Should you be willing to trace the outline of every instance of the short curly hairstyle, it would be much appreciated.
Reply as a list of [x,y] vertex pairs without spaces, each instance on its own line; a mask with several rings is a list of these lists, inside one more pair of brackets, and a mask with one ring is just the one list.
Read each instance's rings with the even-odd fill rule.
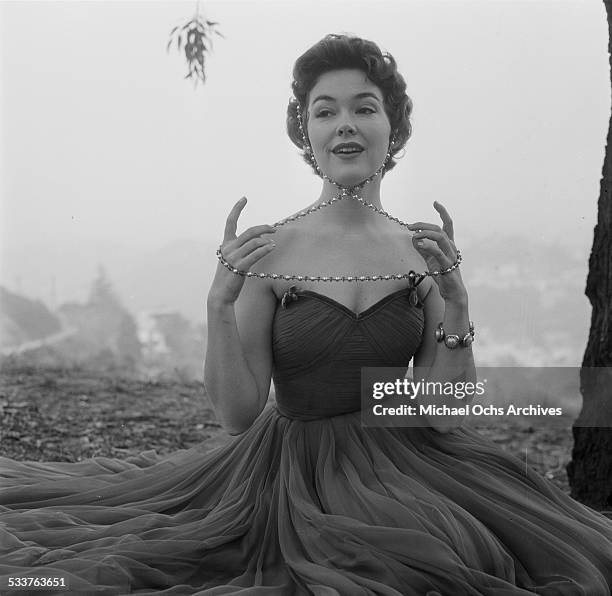
[[[306,129],[308,95],[317,82],[320,76],[330,71],[344,69],[355,69],[363,71],[369,80],[381,90],[384,100],[384,107],[391,126],[393,142],[391,148],[392,158],[402,149],[411,135],[412,129],[410,118],[412,111],[412,101],[406,93],[406,82],[397,69],[396,60],[388,53],[383,53],[375,43],[358,37],[335,34],[328,34],[298,58],[294,66],[292,88],[294,96],[289,102],[287,110],[287,131],[291,140],[302,152],[303,158],[317,174],[317,170],[304,148],[304,143],[299,127],[297,115],[298,105],[302,108],[302,120]],[[382,174],[394,167],[396,163],[394,159],[389,159]]]

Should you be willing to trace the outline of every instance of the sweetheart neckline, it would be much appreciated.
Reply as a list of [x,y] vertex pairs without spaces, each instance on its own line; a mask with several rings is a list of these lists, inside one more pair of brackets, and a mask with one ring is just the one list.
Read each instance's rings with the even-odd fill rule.
[[344,304],[327,295],[312,290],[304,289],[297,289],[294,293],[297,295],[304,295],[316,298],[337,308],[345,313],[355,320],[361,319],[371,314],[389,302],[402,295],[410,292],[413,288],[409,287],[402,288],[384,296],[373,304],[362,311],[357,313]]

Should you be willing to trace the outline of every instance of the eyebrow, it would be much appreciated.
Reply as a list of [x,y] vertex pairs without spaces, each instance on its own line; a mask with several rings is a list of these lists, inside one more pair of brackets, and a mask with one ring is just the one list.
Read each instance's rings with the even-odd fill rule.
[[[380,98],[372,92],[362,92],[354,96],[354,99],[372,98],[380,102]],[[331,96],[325,95],[319,95],[313,100],[313,104],[319,101],[329,101],[333,102],[337,100]]]

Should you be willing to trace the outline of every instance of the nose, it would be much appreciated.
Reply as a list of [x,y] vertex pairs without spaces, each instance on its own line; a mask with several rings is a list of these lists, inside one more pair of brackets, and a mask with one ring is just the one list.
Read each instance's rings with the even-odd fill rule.
[[355,134],[356,131],[354,126],[351,122],[345,121],[345,122],[339,125],[337,129],[337,132],[339,136],[343,136]]

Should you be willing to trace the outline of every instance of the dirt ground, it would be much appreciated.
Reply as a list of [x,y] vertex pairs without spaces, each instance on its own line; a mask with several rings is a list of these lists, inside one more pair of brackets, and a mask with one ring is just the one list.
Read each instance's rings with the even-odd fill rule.
[[[5,366],[0,372],[0,455],[19,460],[78,461],[95,456],[123,458],[153,449],[162,455],[204,442],[212,449],[230,438],[217,423],[201,382],[181,382],[173,380],[142,381],[112,374],[78,369],[44,369]],[[476,426],[480,432],[519,458],[569,494],[569,488],[565,468],[570,459],[572,446],[571,421],[533,424],[521,418],[513,420],[503,419],[494,425],[490,423]]]

